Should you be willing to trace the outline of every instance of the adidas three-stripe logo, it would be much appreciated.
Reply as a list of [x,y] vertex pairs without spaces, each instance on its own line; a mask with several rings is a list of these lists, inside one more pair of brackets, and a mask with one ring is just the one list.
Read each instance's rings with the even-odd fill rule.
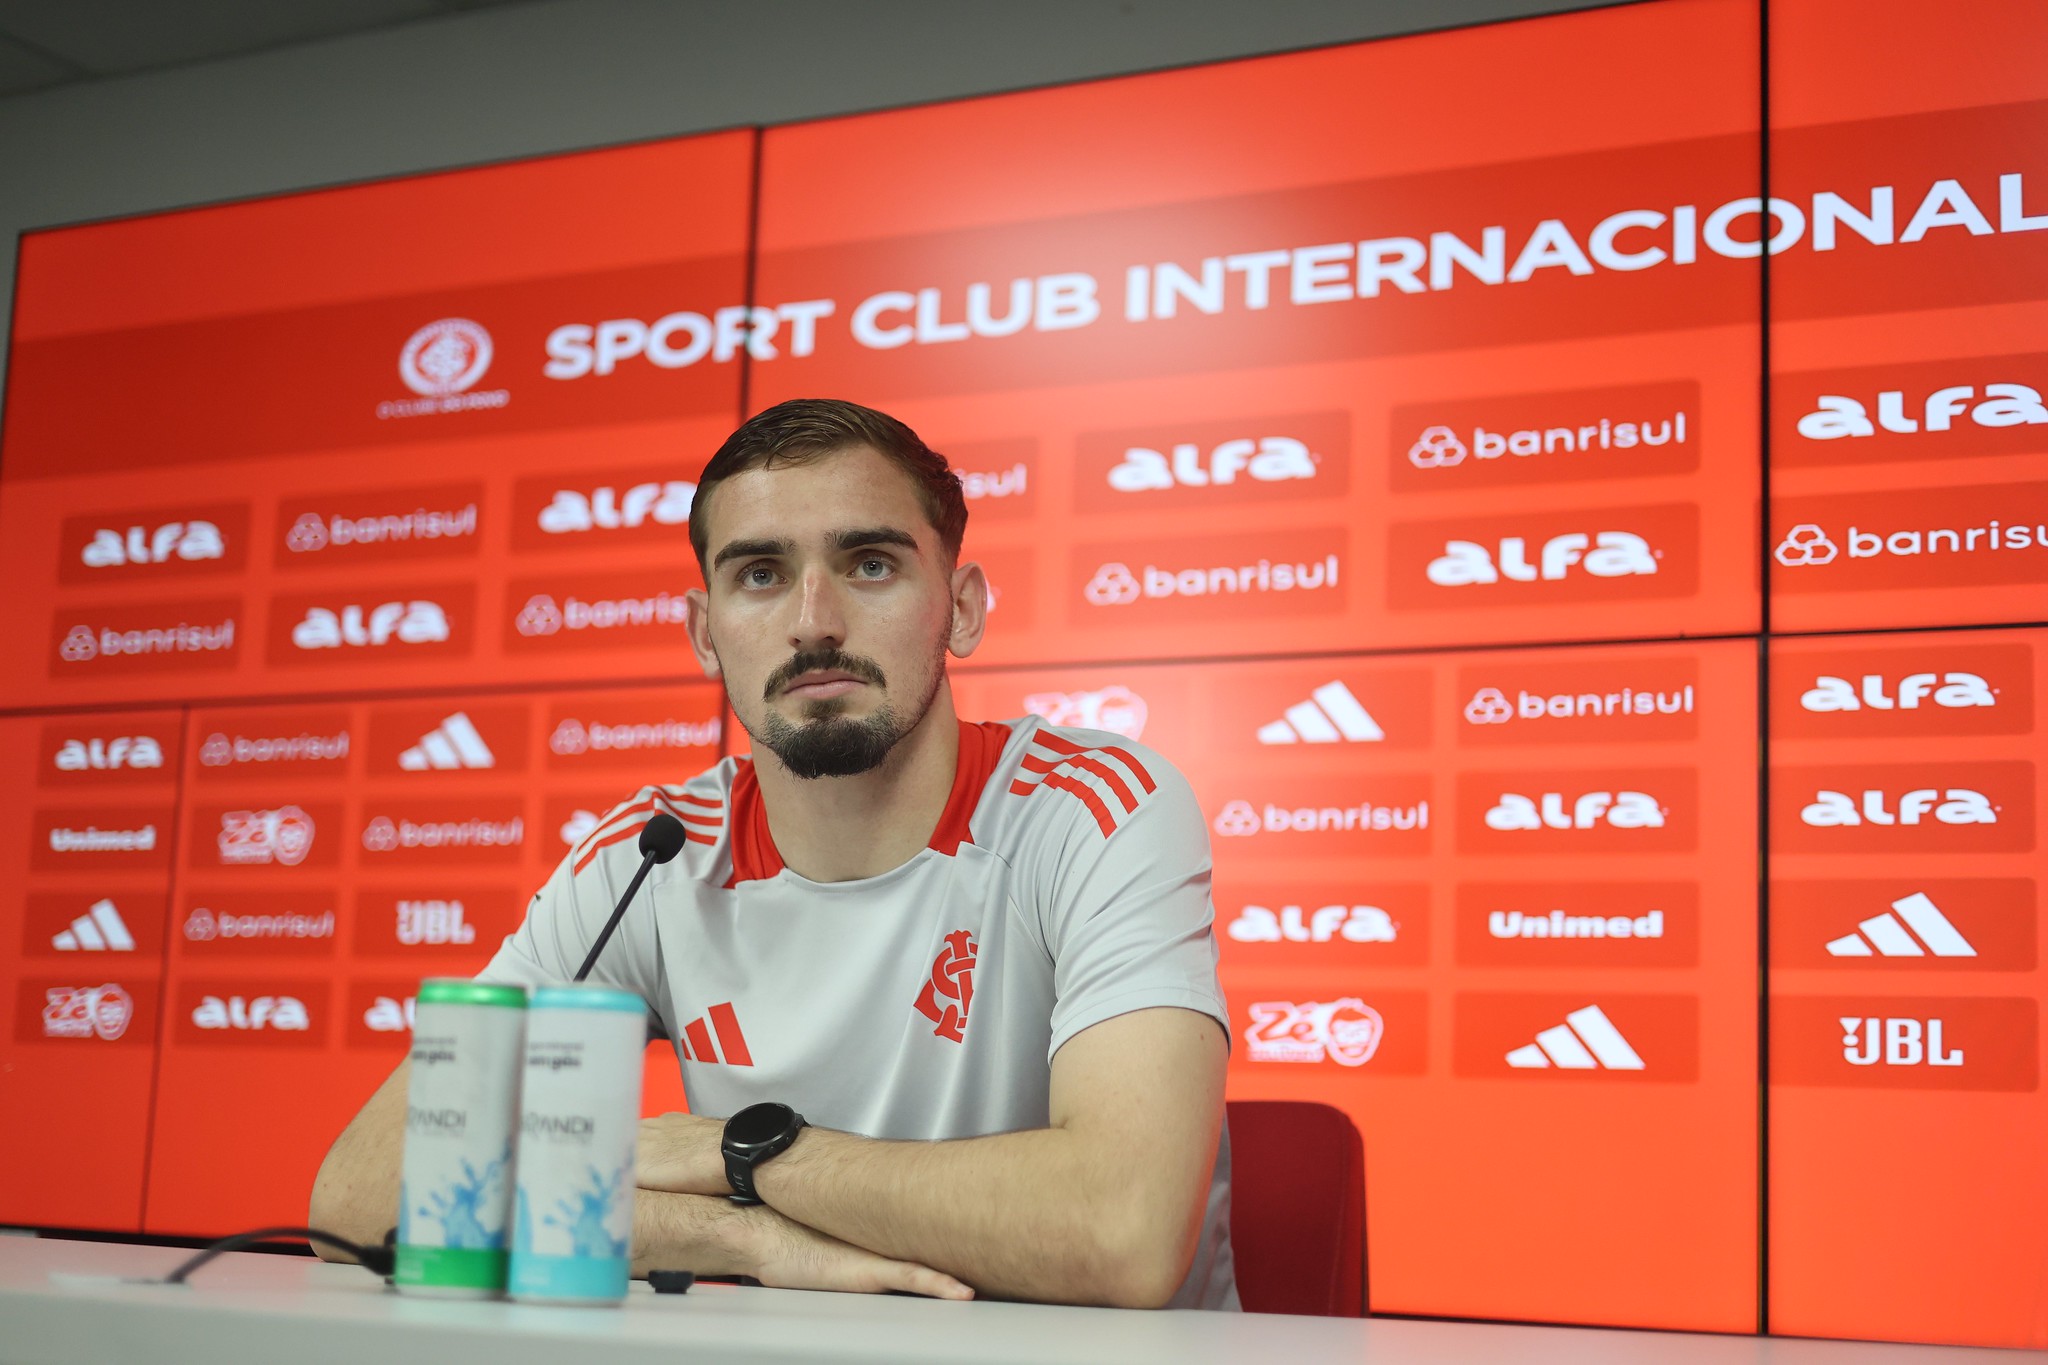
[[[686,1059],[705,1064],[723,1064],[752,1067],[752,1059],[731,1002],[711,1005],[703,1015],[685,1025],[680,1032],[679,1044]],[[715,1031],[717,1046],[712,1045]]]
[[1860,933],[1852,933],[1826,943],[1828,954],[1839,957],[1917,957],[1932,954],[1938,957],[1975,957],[1977,951],[1925,893],[1917,892],[1893,902],[1890,911],[1859,922]]
[[74,920],[70,927],[57,933],[51,941],[57,951],[135,951],[136,945],[128,929],[111,900],[102,899],[90,907],[87,913]]
[[1566,1023],[1539,1032],[1534,1042],[1507,1052],[1505,1060],[1510,1067],[1529,1069],[1533,1068],[1643,1070],[1646,1063],[1596,1004],[1566,1014]]
[[1341,680],[1334,680],[1315,689],[1308,700],[1287,708],[1282,718],[1262,726],[1257,733],[1258,743],[1270,745],[1308,743],[1367,742],[1385,739],[1382,728]]
[[401,753],[398,760],[400,768],[409,771],[466,769],[489,769],[495,766],[495,757],[466,713],[458,711],[445,719],[434,729],[422,737],[417,744]]

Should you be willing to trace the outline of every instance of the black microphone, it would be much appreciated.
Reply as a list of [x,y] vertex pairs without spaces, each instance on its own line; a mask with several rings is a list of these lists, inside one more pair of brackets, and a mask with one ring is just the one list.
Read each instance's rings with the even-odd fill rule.
[[644,826],[639,836],[638,847],[643,856],[643,861],[573,980],[581,983],[592,969],[606,943],[618,925],[630,902],[655,863],[667,863],[680,851],[685,841],[685,828],[675,817],[665,812],[657,812]]

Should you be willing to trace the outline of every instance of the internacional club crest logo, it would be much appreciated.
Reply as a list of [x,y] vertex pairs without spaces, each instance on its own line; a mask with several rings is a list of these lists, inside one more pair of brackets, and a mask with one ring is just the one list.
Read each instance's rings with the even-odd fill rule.
[[443,397],[469,390],[488,370],[494,353],[490,334],[480,325],[465,318],[445,318],[428,324],[411,335],[400,354],[399,369],[401,377],[411,391],[424,397]]
[[914,1004],[915,1009],[935,1024],[934,1035],[958,1043],[963,1042],[973,995],[972,975],[977,958],[977,947],[968,930],[958,930],[948,934],[930,969],[929,976]]

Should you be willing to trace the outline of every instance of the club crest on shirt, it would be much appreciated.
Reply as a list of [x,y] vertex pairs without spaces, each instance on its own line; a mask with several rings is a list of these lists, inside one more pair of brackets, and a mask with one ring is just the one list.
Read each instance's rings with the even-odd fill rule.
[[956,930],[946,936],[943,946],[931,965],[928,977],[913,1007],[935,1024],[934,1036],[963,1043],[973,994],[972,976],[977,956],[977,947],[968,930]]

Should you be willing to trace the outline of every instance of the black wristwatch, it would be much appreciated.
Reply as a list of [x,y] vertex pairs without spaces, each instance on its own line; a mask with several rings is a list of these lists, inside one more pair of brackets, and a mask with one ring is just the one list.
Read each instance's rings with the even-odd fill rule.
[[730,1198],[736,1203],[753,1205],[763,1202],[755,1191],[753,1176],[756,1166],[787,1149],[806,1125],[805,1119],[787,1104],[765,1101],[745,1107],[728,1118],[723,1129],[722,1150],[727,1178],[733,1192]]

